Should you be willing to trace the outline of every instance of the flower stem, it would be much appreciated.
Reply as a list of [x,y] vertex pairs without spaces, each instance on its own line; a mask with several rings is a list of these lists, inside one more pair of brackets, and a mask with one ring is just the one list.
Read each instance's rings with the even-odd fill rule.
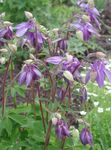
[[47,150],[47,147],[49,143],[51,131],[52,123],[52,121],[49,121],[48,129],[46,135],[44,147],[44,150]]
[[6,70],[4,74],[3,82],[2,95],[2,117],[4,115],[6,102],[5,92],[6,82],[8,72],[10,63],[11,61],[11,55],[10,57],[6,67]]

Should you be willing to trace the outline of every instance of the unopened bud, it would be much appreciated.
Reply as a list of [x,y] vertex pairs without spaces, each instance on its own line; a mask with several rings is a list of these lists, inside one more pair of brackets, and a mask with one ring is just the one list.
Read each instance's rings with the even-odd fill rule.
[[26,17],[29,19],[33,18],[33,14],[27,11],[24,12]]
[[0,60],[0,64],[5,64],[6,62],[6,58],[5,57],[1,57]]
[[31,59],[27,59],[29,60],[25,60],[24,63],[26,64],[30,64],[34,61]]
[[72,132],[72,136],[73,138],[78,140],[79,138],[79,133],[78,129],[73,129]]
[[90,17],[86,15],[83,15],[82,17],[85,22],[89,22],[90,21]]
[[102,52],[96,52],[96,57],[99,58],[105,58],[106,56],[107,55]]
[[57,125],[58,119],[55,117],[52,118],[52,123],[53,125]]
[[12,26],[14,24],[8,21],[4,21],[4,25],[7,26]]
[[77,38],[83,41],[83,32],[81,30],[77,30],[76,33]]
[[67,70],[66,72],[65,70],[63,74],[65,78],[71,81],[73,81],[73,76],[71,72]]
[[72,61],[73,57],[73,56],[68,54],[67,52],[66,55],[67,61],[70,61],[68,62]]
[[17,46],[14,44],[8,44],[9,47],[12,52],[16,52],[17,50]]
[[97,76],[97,72],[95,71],[91,71],[90,74],[91,81],[94,82],[95,81]]
[[59,119],[60,121],[61,117],[61,114],[59,113],[55,113],[55,117]]
[[33,60],[36,60],[35,56],[32,54],[30,54],[30,58]]
[[92,7],[94,7],[95,6],[94,1],[95,0],[88,0],[88,4]]
[[5,12],[4,12],[0,14],[0,18],[4,18],[5,16]]
[[2,53],[8,52],[8,50],[4,48],[5,49],[0,49],[0,52],[4,52]]

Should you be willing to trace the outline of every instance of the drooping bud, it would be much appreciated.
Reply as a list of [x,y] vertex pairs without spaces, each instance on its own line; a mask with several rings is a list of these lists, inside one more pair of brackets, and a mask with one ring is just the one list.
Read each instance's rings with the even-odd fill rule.
[[5,53],[8,52],[8,50],[4,48],[2,49],[0,49],[0,53],[1,52]]
[[31,59],[27,59],[29,60],[25,60],[24,63],[26,64],[30,64],[34,61]]
[[76,33],[77,38],[83,41],[84,37],[83,39],[83,32],[81,30],[77,30]]
[[69,62],[73,60],[73,56],[67,53],[66,54],[66,58],[68,62]]
[[92,7],[94,7],[95,6],[94,1],[95,0],[88,0],[88,4]]
[[74,81],[72,73],[69,71],[67,70],[63,72],[64,77],[69,80],[72,81]]
[[54,126],[57,125],[58,119],[55,117],[52,118],[52,123]]
[[80,138],[79,137],[79,130],[77,129],[73,126],[70,127],[70,132],[74,140],[78,139],[77,140]]
[[5,64],[6,62],[6,58],[5,57],[1,57],[0,60],[0,64]]
[[0,14],[0,19],[3,19],[5,16],[5,12],[4,12]]
[[29,19],[33,18],[33,14],[27,11],[24,12],[26,17]]
[[96,57],[99,58],[105,58],[106,56],[106,54],[102,52],[96,52]]
[[32,54],[30,54],[30,58],[33,60],[36,60],[35,56]]
[[92,146],[93,139],[92,135],[89,130],[88,128],[83,128],[80,134],[80,139],[83,145],[85,145],[90,144],[88,145]]
[[90,21],[90,17],[87,15],[83,15],[82,18],[85,22],[89,22]]
[[61,117],[61,114],[59,113],[55,113],[55,117],[59,119],[60,121]]
[[14,24],[8,21],[4,21],[4,25],[7,26],[12,26]]
[[12,52],[16,52],[17,50],[17,46],[14,44],[8,44],[9,48]]

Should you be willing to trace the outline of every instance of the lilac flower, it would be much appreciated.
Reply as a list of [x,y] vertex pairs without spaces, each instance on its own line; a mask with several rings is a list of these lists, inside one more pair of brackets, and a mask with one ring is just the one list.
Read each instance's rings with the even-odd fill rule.
[[67,41],[66,39],[60,39],[57,43],[57,48],[61,49],[62,50],[66,50],[68,46]]
[[21,37],[25,35],[28,31],[34,31],[35,29],[35,24],[33,20],[31,19],[26,22],[22,22],[24,23],[19,24],[15,27],[17,31],[16,30],[16,35],[17,37]]
[[78,75],[80,78],[79,74],[80,75],[78,71],[77,71],[80,65],[81,64],[77,58],[72,56],[73,55],[66,54],[66,57],[58,56],[54,56],[46,59],[46,62],[57,65],[59,65],[57,64],[61,65],[62,70],[59,71],[63,73],[64,71],[68,71],[69,73],[73,75],[74,78],[78,78]]
[[0,30],[0,38],[3,38],[9,40],[13,38],[13,30],[11,26],[7,26],[9,27],[5,27],[5,28]]
[[74,23],[73,25],[77,30],[81,31],[83,35],[83,39],[84,41],[88,41],[92,36],[93,34],[94,36],[94,34],[98,36],[98,34],[94,27],[89,23],[87,21],[86,23],[80,22],[76,22],[78,23]]
[[57,122],[55,131],[57,135],[58,138],[63,139],[65,137],[69,136],[70,134],[68,127],[68,125],[62,120],[58,120],[58,122]]
[[35,32],[29,32],[26,34],[27,40],[35,49],[39,51],[42,47],[43,44],[46,39],[42,34],[41,32],[40,34],[40,32],[36,30]]
[[104,81],[106,76],[111,83],[111,72],[105,67],[105,63],[101,60],[96,60],[92,65],[91,63],[91,67],[86,76],[85,82],[87,83],[90,79],[93,79],[95,82],[95,79],[97,83],[100,88],[104,86]]
[[28,64],[24,65],[19,77],[19,84],[21,84],[25,82],[26,82],[26,85],[29,86],[33,80],[38,79],[40,76],[41,78],[41,73],[38,69],[34,64]]
[[89,130],[88,128],[83,128],[80,134],[80,139],[83,145],[85,145],[90,144],[88,145],[92,146],[93,139],[92,135]]
[[87,99],[87,91],[85,87],[81,87],[83,88],[80,88],[80,100],[83,104]]
[[88,4],[83,4],[85,5],[81,5],[81,6],[84,10],[90,17],[91,22],[95,22],[98,28],[99,27],[100,29],[100,24],[97,18],[99,15],[100,17],[99,11],[94,7],[92,7]]

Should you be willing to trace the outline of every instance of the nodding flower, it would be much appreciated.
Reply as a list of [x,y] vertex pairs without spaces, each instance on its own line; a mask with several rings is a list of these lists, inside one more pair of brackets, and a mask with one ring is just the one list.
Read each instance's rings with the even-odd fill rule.
[[87,145],[88,143],[92,148],[93,139],[92,135],[89,130],[88,128],[83,128],[80,134],[80,139],[83,145]]
[[58,138],[61,139],[63,139],[65,137],[69,137],[70,135],[70,131],[69,131],[67,123],[66,123],[62,120],[58,120],[58,121],[55,128],[55,133],[56,133]]
[[93,64],[91,64],[90,68],[87,74],[86,75],[85,82],[87,83],[90,79],[97,82],[97,83],[100,88],[104,86],[104,81],[106,76],[111,83],[111,71],[106,68],[104,61],[100,60],[95,60]]
[[88,22],[82,22],[78,21],[78,22],[72,24],[72,27],[75,27],[77,31],[81,31],[82,37],[84,41],[88,41],[92,36],[93,35],[99,36],[99,35],[94,27]]
[[19,37],[23,37],[22,46],[26,44],[27,43],[37,50],[39,50],[37,51],[41,50],[42,47],[44,42],[46,39],[46,38],[37,28],[36,24],[33,19],[31,19],[26,22],[24,22],[16,26],[16,30],[17,30],[16,32],[16,36]]
[[41,77],[41,73],[35,64],[25,64],[23,67],[19,77],[19,84],[23,84],[25,81],[27,87],[28,86],[31,84],[32,80],[33,81],[40,78]]

